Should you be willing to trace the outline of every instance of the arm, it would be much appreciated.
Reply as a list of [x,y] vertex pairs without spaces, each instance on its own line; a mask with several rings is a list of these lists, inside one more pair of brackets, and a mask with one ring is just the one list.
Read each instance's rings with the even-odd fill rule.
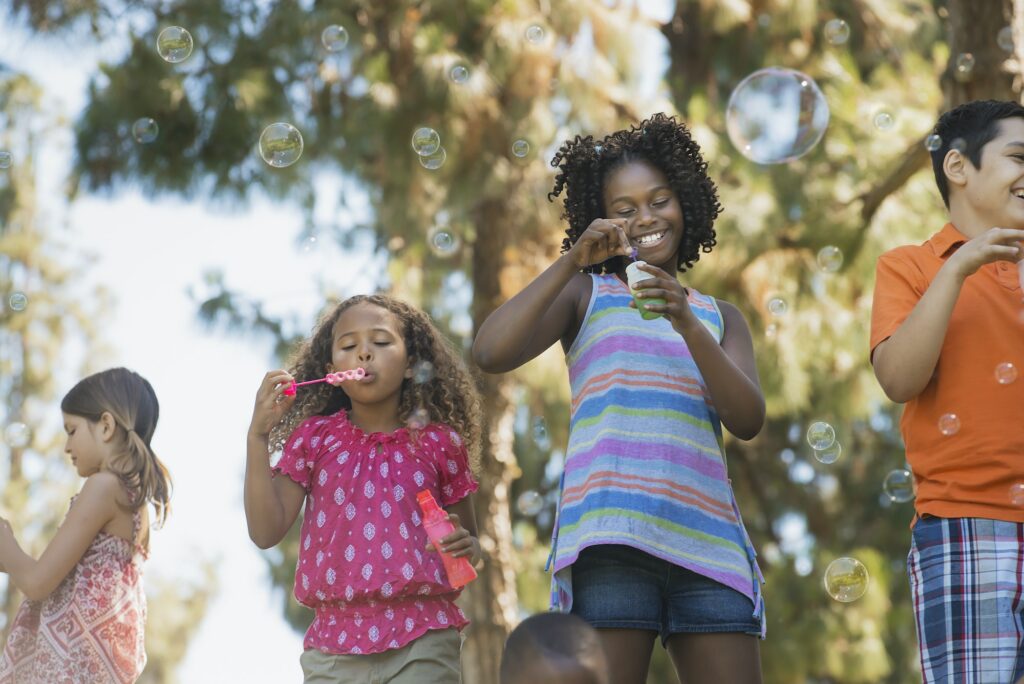
[[1017,258],[1021,249],[1009,243],[1024,239],[1024,231],[994,228],[963,244],[955,253],[948,258],[904,322],[888,338],[877,345],[871,357],[874,372],[884,392],[893,402],[904,403],[918,396],[930,382],[935,370],[951,316],[965,280],[986,263]]
[[[476,568],[482,559],[482,552],[479,542],[475,512],[472,495],[468,495],[459,501],[445,508],[450,520],[455,527],[455,531],[442,539],[443,550],[455,557],[467,557],[472,565]],[[428,541],[427,550],[434,550],[432,545]]]
[[596,219],[568,252],[564,254],[520,292],[488,316],[477,333],[473,346],[473,360],[484,372],[497,373],[510,371],[533,359],[565,335],[575,318],[577,300],[587,278],[578,272],[585,266],[602,262],[612,256],[629,254],[629,244],[624,232],[624,220]]
[[111,473],[101,472],[88,478],[56,534],[39,559],[35,560],[21,549],[13,535],[7,522],[3,521],[0,533],[0,559],[15,586],[30,600],[42,600],[54,591],[80,560],[96,536],[118,513],[116,501],[121,489],[119,479]]
[[281,392],[291,381],[291,377],[286,371],[272,371],[266,375],[258,392],[252,421],[247,437],[247,454],[244,489],[244,505],[249,536],[258,547],[266,549],[279,543],[291,527],[298,515],[305,497],[305,489],[287,476],[273,477],[269,464],[270,455],[268,445],[270,431],[294,400],[294,397],[282,397]]

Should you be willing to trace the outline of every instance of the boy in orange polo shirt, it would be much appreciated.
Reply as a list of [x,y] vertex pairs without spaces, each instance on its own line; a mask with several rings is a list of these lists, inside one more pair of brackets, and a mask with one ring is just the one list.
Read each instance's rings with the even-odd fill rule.
[[872,315],[871,358],[876,377],[890,400],[906,404],[900,426],[917,489],[909,568],[924,682],[1009,683],[1024,675],[1024,292],[1024,107],[1014,102],[976,101],[942,114],[934,130],[943,142],[931,155],[936,180],[951,221],[922,245],[895,248],[879,257]]

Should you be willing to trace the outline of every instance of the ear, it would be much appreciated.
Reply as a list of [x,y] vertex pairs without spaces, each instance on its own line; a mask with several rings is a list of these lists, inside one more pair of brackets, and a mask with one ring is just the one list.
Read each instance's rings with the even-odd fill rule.
[[967,172],[967,166],[970,162],[964,156],[961,152],[955,149],[951,149],[947,153],[944,159],[942,168],[947,180],[950,185],[955,185],[961,188],[966,185],[968,177]]
[[102,441],[108,442],[112,440],[116,434],[117,430],[117,424],[114,418],[110,412],[106,411],[100,416],[98,423],[99,435]]

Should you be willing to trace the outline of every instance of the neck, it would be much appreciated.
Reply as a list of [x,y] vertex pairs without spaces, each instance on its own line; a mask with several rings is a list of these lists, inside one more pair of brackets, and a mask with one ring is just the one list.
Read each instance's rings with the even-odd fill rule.
[[389,397],[379,402],[371,404],[352,402],[352,408],[348,411],[349,420],[367,434],[378,432],[389,433],[399,429],[402,425],[398,418],[399,396],[397,392],[393,397]]
[[957,198],[951,198],[949,214],[949,220],[959,232],[969,239],[973,239],[994,227],[1015,228],[1020,226],[1004,225],[978,213],[975,209]]

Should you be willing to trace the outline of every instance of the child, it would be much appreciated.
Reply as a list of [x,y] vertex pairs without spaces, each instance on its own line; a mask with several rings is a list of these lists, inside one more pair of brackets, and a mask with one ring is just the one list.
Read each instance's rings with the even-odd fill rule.
[[80,476],[86,478],[58,532],[37,561],[21,550],[7,521],[0,519],[0,564],[26,598],[13,623],[0,663],[0,683],[33,683],[42,682],[134,683],[145,667],[144,632],[146,608],[141,565],[148,554],[149,526],[146,503],[153,503],[159,524],[166,519],[171,485],[169,474],[150,446],[159,415],[158,401],[149,382],[129,369],[115,368],[87,377],[74,386],[61,403],[67,440],[65,448]]
[[943,142],[931,155],[936,182],[949,214],[949,222],[923,244],[892,249],[878,259],[871,328],[871,360],[878,381],[891,400],[906,404],[900,426],[917,489],[908,572],[913,595],[924,682],[1011,682],[1024,675],[1024,646],[1020,597],[1024,589],[1024,507],[1014,494],[1024,484],[1024,379],[1016,376],[1024,367],[1024,302],[1018,270],[1024,249],[1024,108],[1017,102],[975,101],[943,114],[933,131]]
[[[572,393],[570,432],[559,509],[552,542],[554,608],[579,615],[599,630],[616,684],[644,683],[655,636],[659,634],[682,679],[689,683],[760,682],[758,638],[764,631],[759,571],[728,480],[720,421],[739,439],[752,439],[761,429],[765,415],[748,326],[736,307],[681,285],[674,274],[687,270],[716,243],[713,222],[721,208],[700,151],[684,125],[660,113],[632,128],[608,135],[597,143],[589,136],[564,143],[552,162],[559,168],[551,198],[566,190],[564,217],[570,222],[561,257],[522,291],[489,316],[475,338],[474,359],[487,372],[504,372],[519,367],[559,340],[566,355]],[[623,275],[633,246],[650,277],[636,287],[644,310],[664,315],[648,321],[637,312]]]
[[[480,437],[479,397],[475,385],[458,355],[423,312],[390,297],[377,295],[347,298],[322,319],[288,370],[268,372],[258,392],[247,442],[245,507],[250,536],[261,549],[276,545],[285,536],[306,501],[295,582],[295,598],[316,612],[305,638],[301,660],[306,684],[345,681],[460,682],[460,633],[468,621],[454,602],[459,594],[447,581],[440,557],[428,545],[416,499],[418,491],[429,490],[457,529],[443,540],[445,552],[477,562],[481,556],[471,495],[477,488],[469,463]],[[323,383],[299,388],[293,397],[283,393],[294,381],[302,382],[361,367],[367,375],[338,387]],[[283,447],[283,455],[270,473],[268,442],[272,451]],[[422,411],[429,411],[431,420],[418,422]]]
[[500,684],[611,684],[608,667],[598,634],[591,626],[577,616],[551,612],[533,615],[522,622],[512,631],[506,642],[501,663]]

